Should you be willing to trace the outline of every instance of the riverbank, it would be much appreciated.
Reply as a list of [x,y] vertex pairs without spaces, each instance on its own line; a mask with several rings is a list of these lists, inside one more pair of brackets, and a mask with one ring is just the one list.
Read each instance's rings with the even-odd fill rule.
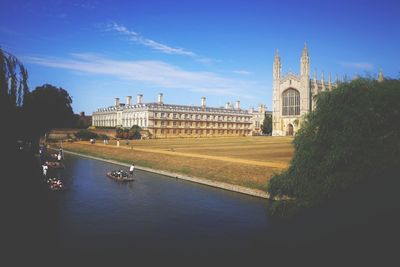
[[[203,178],[187,176],[182,174],[159,170],[154,169],[141,166],[135,166],[137,169],[145,171],[159,174],[167,176],[178,179],[180,179],[192,182],[210,186],[222,189],[236,192],[253,196],[263,198],[270,199],[269,194],[263,191],[255,189],[247,188],[242,186],[234,185],[222,182],[208,180]],[[67,153],[92,159],[119,165],[126,167],[130,167],[130,164],[124,163],[119,161],[106,159],[84,154],[71,151],[63,149],[65,153]]]
[[272,175],[279,173],[287,168],[293,154],[292,138],[258,137],[233,137],[229,138],[174,139],[163,140],[159,139],[147,140],[121,140],[118,147],[116,140],[110,140],[108,144],[104,144],[99,139],[94,145],[87,141],[73,142],[63,142],[64,149],[74,152],[99,158],[108,159],[127,164],[134,164],[143,167],[189,177],[196,177],[208,180],[262,191],[266,192],[267,184]]

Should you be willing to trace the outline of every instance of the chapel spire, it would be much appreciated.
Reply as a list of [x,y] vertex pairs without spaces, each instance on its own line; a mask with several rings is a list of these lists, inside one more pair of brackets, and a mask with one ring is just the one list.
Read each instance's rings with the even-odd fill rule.
[[303,49],[301,58],[300,75],[305,77],[309,78],[310,74],[310,60],[308,52],[307,44],[305,42]]
[[281,60],[280,58],[278,48],[275,53],[273,67],[273,76],[274,80],[279,80],[281,77]]

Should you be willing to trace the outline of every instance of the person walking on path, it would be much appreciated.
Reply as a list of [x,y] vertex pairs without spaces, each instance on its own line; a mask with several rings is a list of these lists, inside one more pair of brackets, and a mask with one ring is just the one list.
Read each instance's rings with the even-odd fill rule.
[[131,164],[129,171],[130,175],[133,176],[134,168],[135,170],[134,164]]

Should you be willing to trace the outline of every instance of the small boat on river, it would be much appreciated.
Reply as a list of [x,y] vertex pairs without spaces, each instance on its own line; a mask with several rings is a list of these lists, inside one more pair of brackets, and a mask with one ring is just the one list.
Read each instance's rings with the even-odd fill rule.
[[58,169],[60,169],[65,168],[65,167],[62,162],[54,161],[46,161],[45,165],[46,164],[49,168]]
[[64,186],[61,180],[57,178],[50,178],[46,181],[48,185],[50,190],[53,191],[57,191],[64,190],[65,187]]
[[120,170],[116,171],[112,171],[107,173],[107,177],[108,177],[117,181],[126,182],[130,181],[134,181],[134,180],[133,176],[130,176],[127,172]]

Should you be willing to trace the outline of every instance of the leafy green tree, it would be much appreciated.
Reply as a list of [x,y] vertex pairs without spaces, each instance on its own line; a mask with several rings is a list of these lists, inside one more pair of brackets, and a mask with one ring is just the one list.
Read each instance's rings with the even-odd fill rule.
[[133,125],[130,129],[124,128],[117,128],[116,131],[116,136],[117,138],[128,139],[140,139],[141,137],[140,130],[141,132],[141,127],[140,127],[137,125]]
[[54,128],[73,127],[74,119],[74,115],[72,107],[72,99],[64,88],[58,88],[52,85],[46,84],[45,85],[37,87],[30,93],[28,95],[24,108],[30,118],[29,123],[30,128],[34,130],[34,134],[41,135]]
[[374,80],[361,78],[347,83],[343,83],[331,92],[320,93],[317,98],[317,106],[315,111],[309,114],[294,140],[295,153],[288,170],[271,178],[268,187],[268,192],[273,196],[281,197],[287,196],[295,200],[276,202],[274,208],[278,211],[297,209],[314,206],[324,202],[346,191],[371,181],[376,182],[376,186],[370,193],[370,198],[383,189],[383,185],[393,182],[395,177],[398,181],[398,170],[400,162],[400,80],[385,79],[382,83]]
[[133,125],[130,130],[130,131],[132,138],[130,139],[139,139],[141,138],[141,134],[140,131],[142,130],[141,127],[140,127],[137,125]]
[[271,134],[272,132],[272,116],[266,113],[268,112],[265,112],[265,113],[265,117],[263,123],[261,127],[263,135],[264,134]]

